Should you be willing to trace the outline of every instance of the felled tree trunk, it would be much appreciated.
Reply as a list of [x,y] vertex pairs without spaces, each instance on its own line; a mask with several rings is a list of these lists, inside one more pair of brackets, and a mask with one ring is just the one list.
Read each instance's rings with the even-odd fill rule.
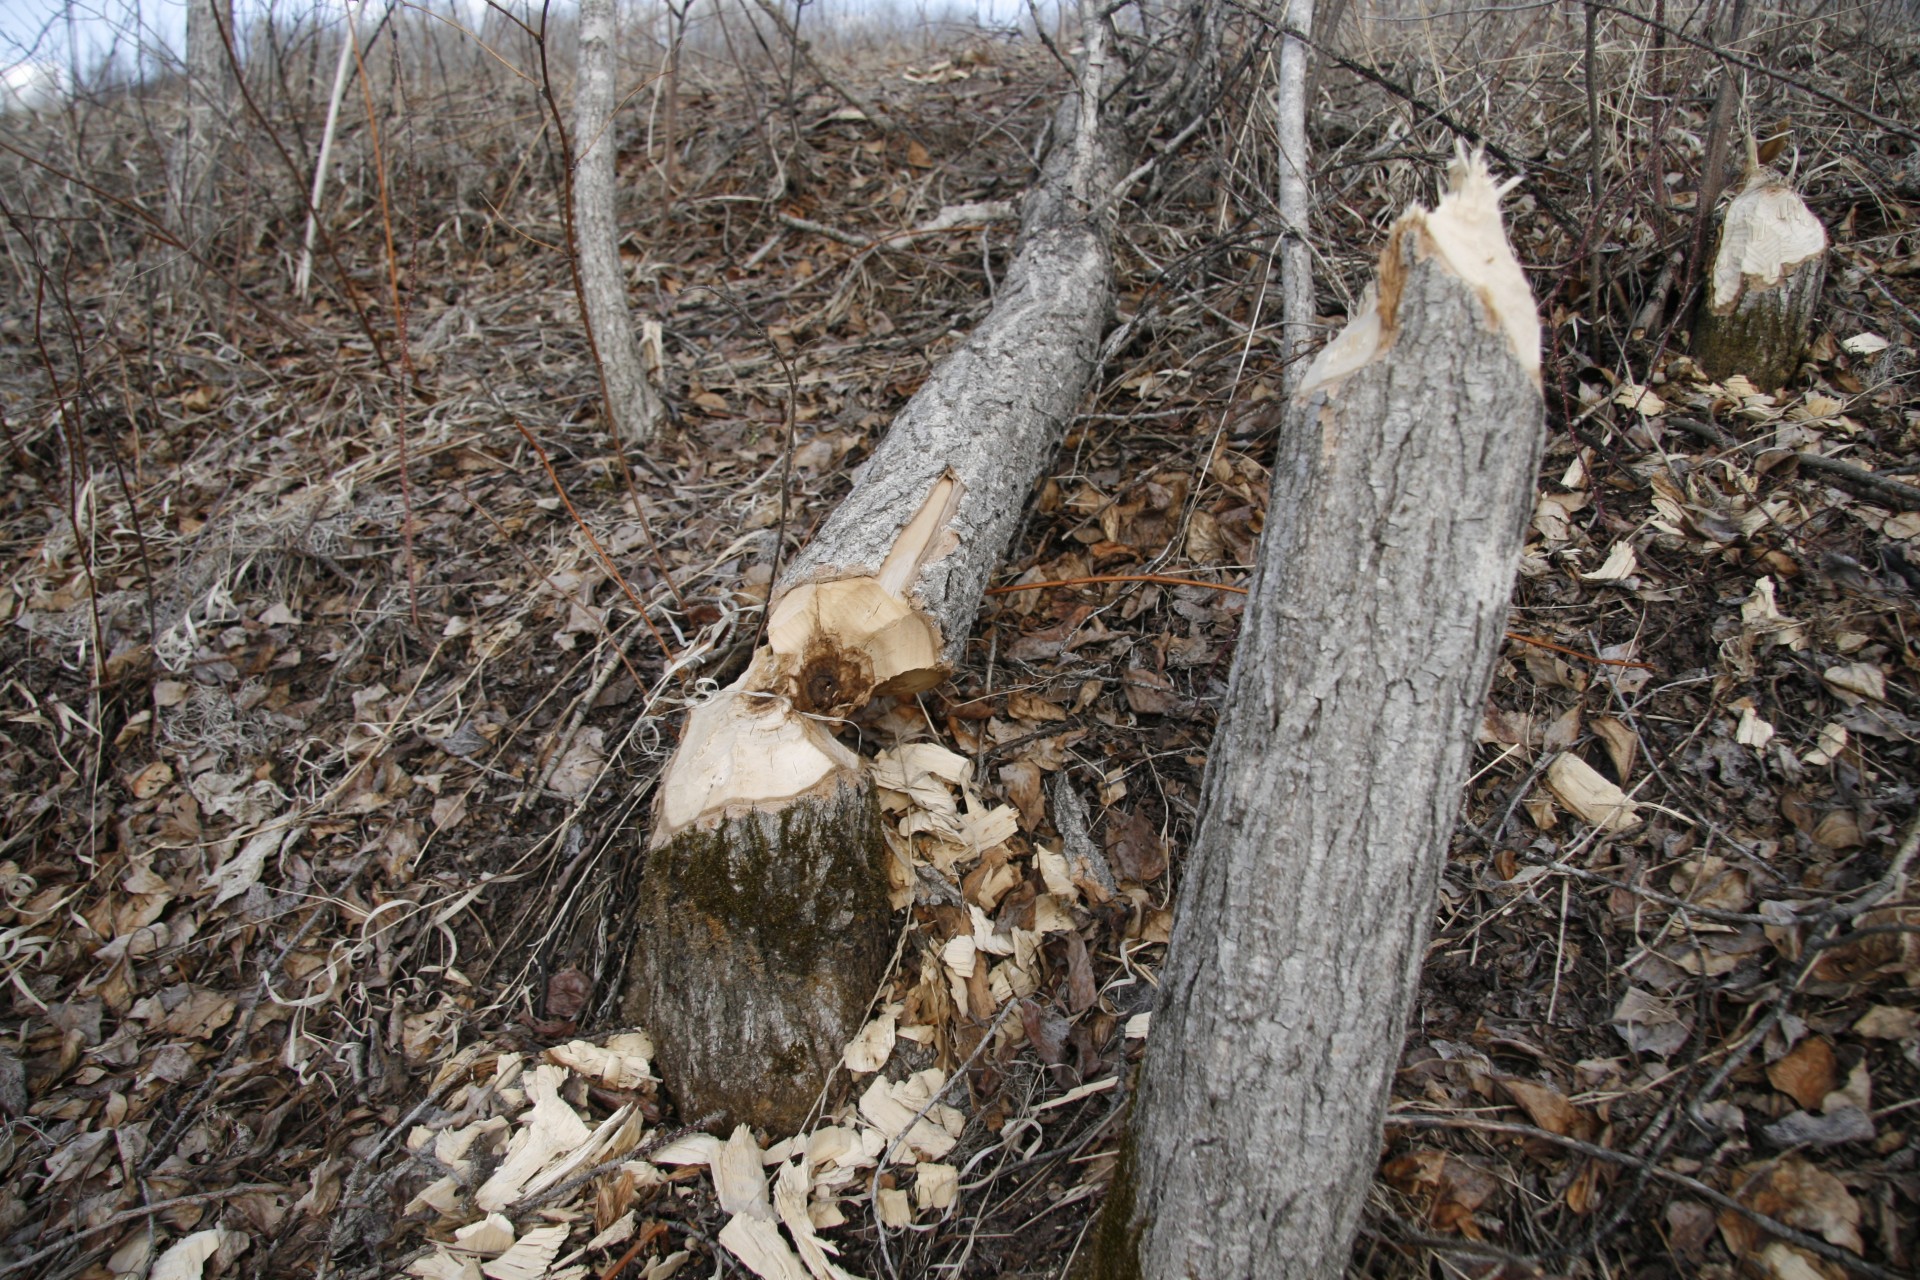
[[891,952],[886,866],[873,789],[860,760],[832,736],[832,723],[881,695],[906,695],[934,686],[959,662],[991,570],[1002,559],[1032,486],[1051,457],[1093,371],[1112,296],[1107,200],[1119,173],[1118,129],[1105,122],[1099,105],[1108,78],[1102,22],[1091,19],[1079,89],[1055,115],[1055,143],[1025,206],[1019,246],[989,317],[916,393],[857,477],[854,488],[775,586],[765,640],[740,680],[692,712],[656,799],[626,1010],[654,1035],[663,1076],[689,1118],[715,1113],[789,1133],[802,1121],[861,1020]]
[[574,167],[571,185],[574,244],[582,309],[612,431],[620,442],[640,446],[651,440],[663,413],[661,403],[648,382],[634,334],[619,254],[615,194],[617,144],[613,120],[616,92],[614,0],[581,0],[578,21],[578,49],[572,146]]
[[1776,172],[1757,168],[1728,207],[1704,298],[1694,321],[1693,350],[1703,370],[1716,379],[1741,373],[1762,390],[1777,390],[1794,375],[1807,348],[1813,312],[1823,283],[1827,237],[1822,223]]
[[1499,221],[1498,192],[1479,158],[1462,159],[1436,210],[1410,209],[1391,231],[1372,305],[1315,358],[1289,408],[1256,575],[1204,788],[1204,818],[1190,858],[1127,1141],[1098,1231],[1092,1273],[1112,1277],[1331,1277],[1341,1274],[1380,1143],[1382,1117],[1468,757],[1503,628],[1543,435],[1537,312]]

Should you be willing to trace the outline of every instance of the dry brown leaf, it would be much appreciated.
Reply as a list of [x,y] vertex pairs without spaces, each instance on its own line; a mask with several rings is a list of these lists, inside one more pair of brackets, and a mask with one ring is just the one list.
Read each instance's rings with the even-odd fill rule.
[[1145,884],[1159,878],[1167,869],[1167,850],[1156,826],[1136,811],[1109,815],[1106,832],[1106,851],[1112,866],[1121,878]]
[[1546,778],[1548,787],[1559,802],[1587,823],[1611,831],[1621,831],[1634,826],[1639,820],[1636,807],[1621,789],[1601,775],[1576,754],[1563,751],[1548,768]]
[[1069,715],[1066,709],[1058,704],[1036,695],[1020,691],[1014,691],[1008,694],[1008,713],[1021,720],[1038,723],[1065,721]]
[[[1791,1225],[1816,1234],[1833,1244],[1859,1254],[1864,1248],[1859,1231],[1861,1208],[1837,1177],[1794,1155],[1772,1162],[1742,1168],[1743,1182],[1738,1198],[1749,1207]],[[1747,1218],[1729,1211],[1720,1215],[1720,1229],[1729,1249],[1739,1258],[1749,1257],[1771,1238]]]
[[1474,1164],[1444,1151],[1422,1149],[1388,1162],[1381,1170],[1391,1185],[1424,1206],[1429,1223],[1438,1229],[1455,1231],[1477,1240],[1482,1235],[1472,1213],[1487,1202],[1499,1188],[1497,1180]]
[[1504,1079],[1499,1082],[1506,1091],[1540,1128],[1555,1134],[1584,1140],[1590,1136],[1594,1128],[1592,1116],[1549,1085],[1517,1079]]
[[1588,726],[1605,747],[1617,778],[1626,781],[1631,781],[1639,739],[1632,729],[1618,719],[1608,716],[1592,718]]
[[1790,1053],[1765,1068],[1768,1080],[1777,1090],[1790,1096],[1803,1108],[1816,1108],[1833,1088],[1837,1079],[1837,1063],[1830,1043],[1823,1037],[1811,1036],[1801,1041]]

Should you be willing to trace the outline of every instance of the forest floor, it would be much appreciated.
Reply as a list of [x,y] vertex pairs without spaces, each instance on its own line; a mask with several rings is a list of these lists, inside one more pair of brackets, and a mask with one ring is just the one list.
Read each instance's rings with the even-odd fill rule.
[[[431,138],[392,129],[399,293],[390,293],[372,178],[338,217],[358,289],[301,304],[283,282],[293,221],[253,226],[191,326],[129,299],[125,262],[68,244],[64,270],[9,241],[22,282],[0,306],[6,584],[0,633],[0,999],[0,1276],[612,1276],[832,1274],[816,1239],[862,1276],[1063,1276],[1080,1246],[1113,1163],[1265,507],[1280,385],[1265,126],[1226,111],[1137,192],[1119,227],[1120,313],[1097,386],[1070,430],[952,683],[848,727],[892,772],[888,822],[916,864],[893,978],[809,1135],[692,1132],[649,1074],[644,1030],[617,1021],[652,786],[689,703],[740,669],[781,538],[800,546],[928,369],[988,308],[1017,224],[996,218],[908,236],[951,205],[1018,199],[1060,72],[1044,51],[974,35],[933,56],[870,56],[861,82],[905,127],[884,137],[824,92],[779,100],[749,77],[687,89],[687,164],[671,196],[635,138],[623,158],[637,314],[660,320],[659,375],[678,422],[655,446],[618,451],[604,432],[566,266],[551,164],[491,123],[484,95],[441,102]],[[1920,472],[1920,193],[1895,172],[1913,146],[1782,87],[1803,188],[1834,242],[1810,360],[1778,395],[1695,370],[1666,309],[1592,332],[1579,125],[1547,108],[1475,118],[1530,168],[1508,211],[1545,320],[1550,437],[1521,573],[1351,1271],[1360,1276],[1889,1276],[1914,1268],[1920,1208],[1920,900],[1911,878],[1920,802],[1920,493],[1897,478]],[[1378,85],[1329,69],[1315,119],[1322,311],[1337,326],[1398,208],[1435,190],[1449,135]],[[1865,104],[1920,65],[1920,45],[1826,26],[1791,68]],[[1637,315],[1692,220],[1682,196],[1611,224],[1608,312]],[[1710,99],[1679,95],[1674,132],[1698,140]],[[1621,132],[1619,187],[1636,192],[1641,140]],[[436,138],[493,138],[435,170]],[[1877,489],[1813,456],[1896,478]]]

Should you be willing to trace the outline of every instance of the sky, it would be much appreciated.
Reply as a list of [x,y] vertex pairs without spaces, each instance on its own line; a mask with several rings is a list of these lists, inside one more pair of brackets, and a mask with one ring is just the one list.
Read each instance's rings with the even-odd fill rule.
[[[77,50],[83,72],[111,54],[130,70],[136,57],[169,58],[178,53],[184,32],[185,0],[0,0],[0,99],[22,100],[66,82]],[[916,14],[932,10],[975,15],[981,23],[1013,23],[1026,13],[1026,0],[816,0],[808,21],[817,22],[828,14],[895,8]],[[242,25],[248,16],[269,10],[345,12],[345,0],[235,0]],[[485,0],[453,0],[454,5],[479,11]],[[1041,0],[1042,11],[1051,9],[1053,0]]]

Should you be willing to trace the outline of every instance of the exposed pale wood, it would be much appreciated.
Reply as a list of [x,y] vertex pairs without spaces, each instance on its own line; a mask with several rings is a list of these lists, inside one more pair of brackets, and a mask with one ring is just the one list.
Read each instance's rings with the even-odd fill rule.
[[603,389],[603,398],[616,438],[632,446],[650,442],[663,414],[662,404],[649,383],[634,332],[618,248],[619,238],[615,193],[617,142],[613,119],[616,91],[614,0],[581,0],[578,18],[578,57],[572,141],[574,168],[571,185],[574,240],[582,309]]
[[1796,371],[1807,349],[1812,316],[1824,279],[1827,237],[1822,223],[1778,174],[1761,168],[1752,173],[1740,195],[1730,203],[1722,227],[1711,276],[1694,325],[1693,350],[1703,369],[1715,379],[1742,373],[1757,386],[1770,391],[1784,385]]
[[1105,198],[1122,166],[1116,132],[1099,108],[1110,79],[1098,6],[1092,5],[1079,86],[1054,117],[1054,143],[1023,209],[1020,241],[989,316],[919,389],[855,479],[854,488],[776,583],[764,643],[737,684],[692,714],[657,797],[626,1008],[656,1039],[660,1069],[687,1117],[723,1110],[728,1118],[792,1133],[814,1101],[878,985],[891,944],[885,857],[871,784],[859,762],[831,736],[831,721],[884,694],[906,695],[938,683],[960,659],[990,573],[1003,557],[1025,503],[1091,377],[1112,301],[1111,259]]
[[1341,1274],[1379,1149],[1381,1121],[1468,757],[1503,629],[1543,434],[1536,312],[1498,222],[1497,192],[1478,159],[1456,166],[1454,189],[1434,212],[1412,210],[1397,223],[1382,259],[1374,313],[1314,362],[1283,433],[1257,572],[1204,789],[1204,818],[1189,860],[1127,1143],[1095,1241],[1093,1274],[1122,1277],[1332,1277]]

